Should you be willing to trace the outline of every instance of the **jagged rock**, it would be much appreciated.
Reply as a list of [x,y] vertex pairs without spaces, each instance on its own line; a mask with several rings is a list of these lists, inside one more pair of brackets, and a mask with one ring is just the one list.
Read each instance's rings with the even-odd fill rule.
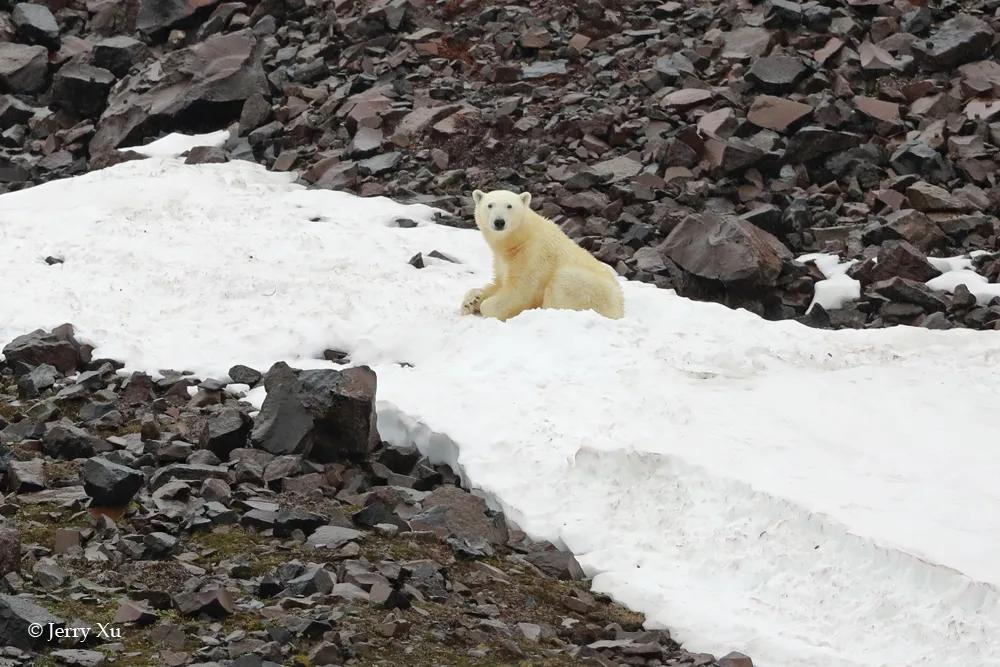
[[218,119],[220,125],[238,118],[245,100],[267,86],[261,62],[261,46],[251,30],[244,31],[212,36],[194,46],[169,53],[161,60],[144,66],[121,82],[113,92],[90,145],[91,154],[100,154],[118,147],[127,140],[137,142],[155,130],[158,123],[169,119],[182,126],[196,121],[205,122],[207,114]]
[[75,372],[83,363],[79,346],[73,338],[71,330],[48,332],[40,329],[18,337],[3,348],[3,354],[16,371],[27,372],[27,370],[43,364],[49,364],[64,374]]
[[173,596],[173,601],[175,606],[182,615],[193,616],[201,614],[216,618],[220,618],[233,614],[235,610],[233,595],[226,589],[214,589],[195,593],[179,593]]
[[937,69],[948,69],[983,58],[994,41],[994,33],[989,24],[978,18],[965,14],[961,14],[947,21],[931,34],[926,43],[914,43],[914,51],[927,66]]
[[123,507],[129,503],[145,481],[141,471],[114,463],[104,458],[90,458],[83,467],[83,477],[85,492],[91,497],[93,506]]
[[833,152],[844,151],[861,143],[862,139],[861,135],[847,132],[836,131],[817,126],[807,126],[799,130],[790,138],[786,147],[784,158],[786,162],[791,163],[805,162]]
[[198,9],[216,4],[219,0],[140,0],[136,23],[136,28],[143,33],[152,34],[169,29],[195,13]]
[[209,418],[202,432],[199,444],[202,448],[210,450],[222,461],[228,460],[231,452],[236,449],[245,447],[252,427],[252,420],[246,415],[234,408],[226,408]]
[[0,88],[5,88],[14,93],[34,93],[44,88],[48,79],[49,65],[49,55],[44,46],[31,46],[24,44],[0,43]]
[[15,5],[11,15],[18,34],[25,42],[41,45],[50,50],[58,50],[60,43],[60,30],[55,18],[49,8],[43,5],[23,2]]
[[920,282],[925,282],[937,276],[941,273],[928,262],[926,256],[911,244],[904,241],[885,241],[879,250],[877,263],[872,273],[873,281],[889,280],[893,278],[904,278]]
[[47,611],[47,610],[24,597],[13,595],[0,594],[0,645],[27,650],[36,650],[46,645],[48,641],[48,633],[38,637],[32,637],[28,630],[30,625],[40,625],[46,631],[50,628],[61,628],[65,626],[65,622]]
[[546,574],[559,579],[568,580],[581,580],[585,578],[585,574],[574,555],[568,552],[552,550],[528,553],[524,556],[526,560]]
[[101,447],[99,439],[91,435],[86,431],[74,425],[69,420],[61,420],[48,426],[42,439],[42,447],[44,452],[50,456],[62,459],[89,458]]
[[295,373],[285,365],[279,364],[269,372],[265,380],[267,396],[256,419],[251,439],[254,444],[273,454],[303,454],[323,462],[367,455],[379,443],[374,404],[376,381],[374,373],[366,367],[356,367],[341,371],[322,369]]
[[52,94],[52,106],[64,109],[81,117],[91,117],[99,115],[106,106],[108,95],[115,80],[115,76],[110,71],[88,65],[77,64],[65,66],[58,71],[53,79]]
[[94,45],[91,58],[93,66],[110,71],[117,77],[124,77],[132,67],[140,65],[148,55],[148,48],[143,42],[127,36],[116,36],[101,40]]
[[731,216],[721,216],[707,214],[699,216],[689,216],[677,225],[660,248],[662,253],[685,270],[697,276],[726,283],[733,282],[743,282],[759,285],[773,285],[781,271],[782,261],[791,258],[791,252],[774,236],[744,220]]
[[806,75],[808,71],[800,59],[791,56],[773,55],[756,60],[747,72],[746,78],[762,91],[772,94],[784,94],[792,91],[800,79]]

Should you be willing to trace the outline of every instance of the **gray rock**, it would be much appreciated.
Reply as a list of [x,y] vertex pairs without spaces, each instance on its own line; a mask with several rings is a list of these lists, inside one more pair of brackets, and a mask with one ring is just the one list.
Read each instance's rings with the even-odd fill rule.
[[41,490],[46,488],[43,461],[40,457],[26,461],[13,460],[9,462],[7,472],[9,490],[18,493],[28,493]]
[[[10,646],[21,649],[30,650],[39,649],[48,643],[48,632],[50,628],[61,628],[65,626],[65,622],[23,596],[0,594],[0,646]],[[40,637],[34,638],[29,634],[28,629],[33,623],[44,627],[45,634]]]
[[268,373],[264,381],[268,393],[256,419],[251,438],[254,445],[276,455],[303,454],[323,462],[365,456],[375,448],[379,442],[374,405],[376,386],[375,374],[367,367],[356,367],[341,371],[326,369],[303,371],[296,374],[285,364],[276,364]]
[[209,418],[202,432],[199,444],[202,448],[210,450],[222,461],[228,460],[232,451],[246,446],[252,425],[251,419],[236,408],[226,408]]
[[914,44],[914,50],[921,62],[934,69],[950,69],[966,63],[981,59],[986,56],[994,38],[994,33],[989,24],[978,18],[965,14],[960,14],[944,23],[932,33],[928,41],[922,44],[918,42]]
[[807,74],[808,70],[801,60],[792,56],[774,55],[758,59],[747,72],[746,78],[762,91],[772,94],[782,94],[790,92],[794,89],[799,80]]
[[307,545],[314,548],[338,549],[348,543],[360,539],[365,535],[362,532],[354,529],[337,526],[321,526],[314,531],[309,537],[307,541]]
[[115,88],[90,145],[90,155],[99,155],[118,147],[127,138],[134,141],[155,131],[158,123],[192,111],[205,104],[239,104],[258,91],[268,89],[261,61],[261,45],[250,30],[210,36],[204,41],[187,48],[172,52],[160,60],[146,65]]
[[744,220],[731,216],[706,214],[699,216],[687,216],[670,234],[661,247],[663,254],[685,270],[697,276],[726,283],[740,282],[757,285],[773,285],[781,272],[782,262],[792,257],[791,252],[774,236]]
[[82,473],[85,491],[92,500],[94,506],[123,507],[127,505],[142,486],[144,479],[143,474],[135,469],[113,463],[107,459],[98,457],[89,459],[84,466]]
[[[17,337],[3,348],[3,353],[7,360],[16,370],[20,367],[25,373],[29,369],[44,364],[49,364],[55,367],[60,373],[67,374],[74,372],[82,365],[78,346],[72,338],[72,334],[64,335],[54,332],[46,332],[40,329],[33,332]],[[2,61],[2,51],[3,45],[0,45],[0,61]]]
[[68,665],[74,667],[105,667],[108,663],[107,656],[103,653],[97,651],[81,649],[62,649],[54,651],[50,654],[59,664]]
[[53,78],[52,95],[52,103],[54,107],[66,110],[80,117],[96,117],[105,109],[110,90],[115,81],[115,76],[108,70],[84,64],[70,64],[62,67]]
[[42,439],[42,448],[45,453],[55,458],[70,459],[91,457],[100,446],[100,441],[82,429],[74,425],[69,421],[64,419],[48,426]]
[[104,39],[96,43],[93,48],[91,58],[92,64],[96,67],[105,69],[113,73],[117,77],[122,77],[127,74],[132,67],[140,64],[148,55],[148,49],[144,43],[131,37],[122,35]]
[[167,30],[185,19],[192,16],[198,9],[215,4],[219,0],[140,0],[139,8],[136,22],[136,28],[143,33],[152,34]]
[[55,18],[49,8],[43,5],[30,3],[20,3],[15,6],[11,16],[18,34],[24,41],[40,45],[52,50],[58,49],[60,45],[60,31]]

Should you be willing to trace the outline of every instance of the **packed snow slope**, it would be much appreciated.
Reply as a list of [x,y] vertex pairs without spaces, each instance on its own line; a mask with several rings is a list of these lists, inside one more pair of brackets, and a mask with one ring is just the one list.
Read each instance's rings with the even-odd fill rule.
[[[266,368],[277,359],[315,367],[324,348],[341,348],[379,372],[380,430],[389,441],[414,441],[430,454],[458,465],[466,479],[533,536],[554,540],[575,552],[601,589],[670,629],[693,650],[749,653],[760,667],[1000,666],[1000,446],[996,438],[1000,334],[911,329],[830,332],[770,321],[639,284],[626,283],[627,318],[614,322],[589,313],[534,311],[505,323],[457,314],[463,293],[488,279],[489,253],[478,233],[429,224],[430,209],[294,186],[286,177],[245,162],[190,167],[168,158],[153,158],[0,197],[0,339],[69,321],[98,346],[97,354],[123,359],[132,369],[186,369],[222,377],[234,362]],[[459,261],[430,260],[420,271],[406,262],[436,249]],[[393,226],[400,216],[418,221],[416,228]],[[45,256],[61,257],[65,263],[47,266]]]

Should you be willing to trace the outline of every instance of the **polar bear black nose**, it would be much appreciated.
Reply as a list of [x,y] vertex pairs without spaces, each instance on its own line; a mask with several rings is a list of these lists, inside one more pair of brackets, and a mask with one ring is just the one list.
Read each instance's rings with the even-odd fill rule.
[[501,219],[496,219],[493,223],[495,230],[500,231],[504,229],[505,225],[505,220]]

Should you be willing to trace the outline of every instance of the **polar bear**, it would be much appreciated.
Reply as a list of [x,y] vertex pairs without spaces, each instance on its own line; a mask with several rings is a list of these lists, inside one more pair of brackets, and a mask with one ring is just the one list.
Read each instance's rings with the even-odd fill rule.
[[526,309],[541,308],[593,310],[609,318],[618,319],[624,316],[624,296],[616,275],[609,266],[599,261],[564,234],[555,223],[534,212],[530,207],[531,197],[529,193],[518,194],[503,190],[486,193],[476,189],[473,194],[475,205],[475,220],[493,253],[494,280],[483,288],[470,290],[463,300],[461,312],[465,314],[478,314],[503,321],[516,316]]

